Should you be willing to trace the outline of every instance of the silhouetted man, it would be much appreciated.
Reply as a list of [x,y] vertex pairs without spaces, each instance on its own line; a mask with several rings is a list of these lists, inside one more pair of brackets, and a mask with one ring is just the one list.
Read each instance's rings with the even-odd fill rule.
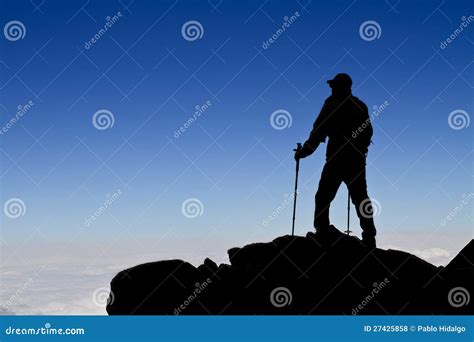
[[318,189],[315,198],[315,209],[314,226],[318,232],[323,235],[327,232],[330,224],[329,217],[329,210],[330,204],[335,197],[339,186],[343,182],[347,185],[352,201],[356,208],[362,230],[363,243],[369,248],[375,248],[375,237],[376,233],[372,213],[372,205],[367,193],[366,174],[366,157],[373,132],[367,106],[351,93],[352,81],[349,75],[341,73],[327,82],[332,90],[332,95],[326,99],[322,109],[314,124],[309,137],[301,149],[295,152],[295,159],[305,158],[313,153],[322,141],[323,143],[329,137],[326,154],[326,162],[323,169]]

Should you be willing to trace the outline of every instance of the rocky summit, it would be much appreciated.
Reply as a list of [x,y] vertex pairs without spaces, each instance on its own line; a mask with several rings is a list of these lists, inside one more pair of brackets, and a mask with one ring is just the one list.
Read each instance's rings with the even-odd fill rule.
[[331,233],[324,237],[311,233],[306,236],[283,236],[267,243],[255,243],[239,248],[233,248],[228,251],[230,263],[218,265],[208,258],[198,268],[183,260],[166,260],[142,264],[120,272],[112,279],[107,311],[110,315],[306,315],[376,315],[380,314],[427,315],[458,315],[473,313],[473,305],[470,299],[473,289],[474,269],[473,265],[474,245],[472,239],[461,252],[445,267],[437,267],[411,254],[399,250],[367,249],[358,238],[346,235],[333,227]]

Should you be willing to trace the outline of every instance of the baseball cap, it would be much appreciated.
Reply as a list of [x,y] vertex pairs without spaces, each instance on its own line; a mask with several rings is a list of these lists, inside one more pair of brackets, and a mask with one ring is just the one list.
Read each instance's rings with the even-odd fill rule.
[[328,84],[330,85],[337,84],[349,86],[349,87],[352,86],[352,80],[350,76],[348,74],[344,73],[339,73],[332,79],[327,81]]

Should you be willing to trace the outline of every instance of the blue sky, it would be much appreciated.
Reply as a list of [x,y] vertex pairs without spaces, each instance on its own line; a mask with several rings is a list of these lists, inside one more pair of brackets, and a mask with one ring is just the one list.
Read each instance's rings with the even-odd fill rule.
[[[468,1],[333,1],[329,2],[305,1],[54,1],[40,2],[2,0],[0,15],[4,28],[12,21],[22,22],[20,38],[5,33],[1,40],[0,70],[1,86],[0,116],[3,128],[15,115],[18,105],[34,104],[0,136],[2,206],[14,197],[22,201],[21,217],[12,218],[3,211],[1,219],[2,265],[19,276],[19,265],[87,264],[87,271],[112,270],[166,257],[181,257],[197,263],[207,255],[224,262],[226,249],[252,241],[268,240],[291,232],[291,209],[284,196],[291,194],[294,180],[293,147],[306,138],[329,90],[325,81],[339,72],[348,72],[354,80],[354,93],[370,107],[386,105],[373,119],[374,135],[367,166],[369,194],[378,204],[377,224],[380,246],[405,249],[440,264],[450,260],[472,237],[472,136],[472,125],[467,124],[473,111],[473,5]],[[301,163],[296,233],[302,235],[312,229],[313,200],[325,156],[325,145]],[[331,221],[340,228],[346,228],[345,190],[342,186],[331,210]],[[113,126],[102,130],[93,125],[94,112],[107,110],[113,118]],[[271,114],[280,109],[288,113],[292,124],[276,130],[270,122]],[[190,198],[198,199],[199,215],[191,219],[182,213],[182,204]],[[181,27],[190,21],[198,21],[199,38],[183,36]],[[376,37],[360,34],[361,24],[375,22]],[[107,286],[109,271],[104,277],[84,288]],[[191,118],[196,118],[177,139],[173,134]],[[279,207],[284,207],[267,226],[262,223]],[[360,234],[353,209],[351,230]],[[53,280],[42,273],[45,292]],[[195,107],[209,103],[208,108],[197,116]],[[102,33],[108,17],[116,19]],[[99,211],[91,225],[85,221]],[[281,33],[286,18],[292,22]],[[274,35],[273,43],[262,46]]]

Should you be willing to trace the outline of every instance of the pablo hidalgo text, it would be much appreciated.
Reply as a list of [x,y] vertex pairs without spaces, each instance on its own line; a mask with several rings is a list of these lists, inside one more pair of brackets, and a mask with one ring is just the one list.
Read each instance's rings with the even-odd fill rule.
[[466,331],[466,327],[464,326],[450,325],[441,325],[437,326],[431,325],[421,325],[417,326],[417,331],[420,332],[426,332],[457,333],[463,333]]

